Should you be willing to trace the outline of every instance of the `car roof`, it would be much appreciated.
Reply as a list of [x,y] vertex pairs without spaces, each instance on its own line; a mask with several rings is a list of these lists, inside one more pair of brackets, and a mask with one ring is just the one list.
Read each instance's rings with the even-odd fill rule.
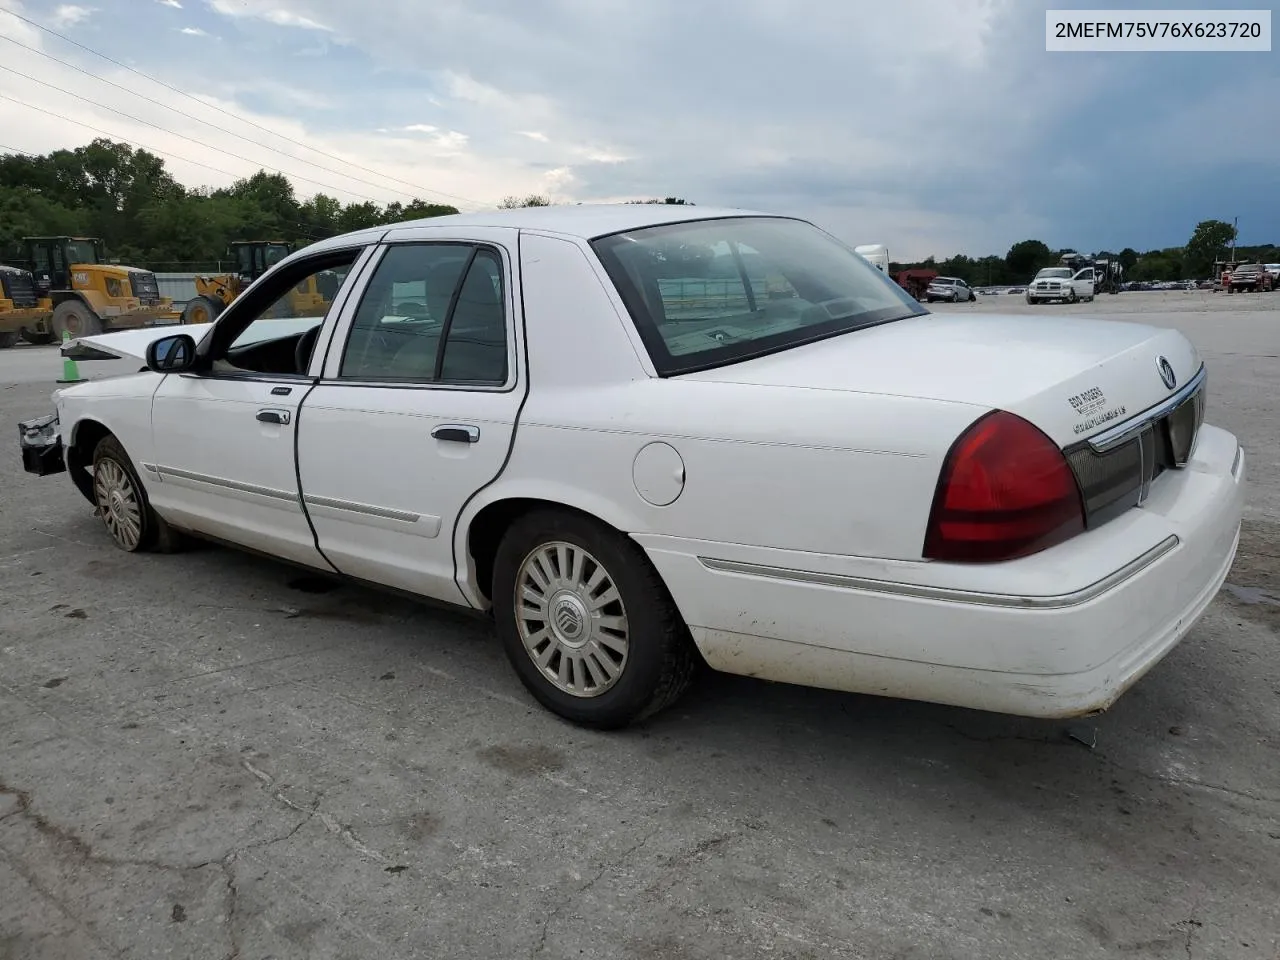
[[402,229],[410,227],[451,226],[505,227],[553,232],[588,240],[618,232],[669,223],[730,217],[777,217],[779,215],[741,209],[669,204],[617,204],[582,204],[489,210],[434,217],[388,225],[389,229]]
[[743,209],[670,204],[617,203],[613,204],[584,204],[487,210],[411,220],[362,229],[318,241],[295,252],[285,262],[325,252],[376,243],[392,235],[416,228],[465,227],[497,227],[553,233],[584,240],[589,240],[629,230],[665,224],[736,217],[760,217],[807,222],[802,218]]

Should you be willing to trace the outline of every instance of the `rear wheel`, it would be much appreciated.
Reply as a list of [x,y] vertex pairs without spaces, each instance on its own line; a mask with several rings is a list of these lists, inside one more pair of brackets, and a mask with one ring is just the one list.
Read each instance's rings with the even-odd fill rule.
[[51,322],[55,338],[61,341],[66,334],[73,338],[95,335],[102,332],[102,322],[83,302],[72,300],[63,302],[55,308]]
[[509,659],[526,689],[549,710],[577,724],[603,729],[618,728],[653,715],[676,700],[689,687],[697,661],[692,640],[662,580],[636,544],[608,526],[567,510],[545,509],[517,518],[503,539],[495,558],[493,593],[496,627]]
[[115,437],[108,435],[99,442],[93,453],[93,492],[97,515],[104,523],[116,546],[128,552],[151,550],[164,553],[173,552],[181,546],[182,536],[168,525],[151,507],[145,491],[128,455]]
[[181,324],[200,324],[211,323],[219,314],[223,306],[220,301],[204,296],[198,296],[187,303],[182,312]]

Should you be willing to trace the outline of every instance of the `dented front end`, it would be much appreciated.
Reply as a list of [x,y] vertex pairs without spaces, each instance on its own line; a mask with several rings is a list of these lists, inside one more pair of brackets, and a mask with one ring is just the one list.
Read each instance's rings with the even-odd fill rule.
[[20,447],[24,470],[35,475],[44,476],[65,472],[67,468],[61,435],[59,415],[57,413],[19,423]]

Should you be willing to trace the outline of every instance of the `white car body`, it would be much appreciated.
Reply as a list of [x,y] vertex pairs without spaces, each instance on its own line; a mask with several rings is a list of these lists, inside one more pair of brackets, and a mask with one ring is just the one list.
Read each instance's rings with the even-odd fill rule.
[[1093,301],[1095,294],[1095,272],[1093,267],[1087,267],[1078,271],[1063,267],[1051,267],[1040,270],[1026,289],[1026,300],[1028,304],[1042,303],[1058,300],[1066,302]]
[[932,280],[926,289],[925,296],[926,303],[941,300],[957,303],[974,301],[977,297],[976,293],[963,279],[951,277],[943,277],[939,276]]
[[[1244,453],[1234,436],[1212,425],[1199,426],[1186,463],[1143,476],[1130,509],[1045,550],[996,563],[926,560],[923,549],[942,469],[958,438],[992,410],[1023,417],[1055,445],[1087,459],[1119,442],[1146,444],[1170,409],[1189,397],[1202,419],[1204,365],[1190,341],[1172,329],[1067,317],[1029,326],[1016,315],[930,314],[872,269],[856,278],[868,298],[896,298],[911,316],[709,368],[665,377],[591,240],[609,234],[643,240],[645,229],[676,217],[668,207],[618,206],[546,208],[434,218],[325,240],[295,254],[264,276],[197,339],[249,312],[253,292],[289,266],[353,247],[360,251],[322,327],[305,373],[242,376],[146,371],[57,390],[57,432],[71,472],[89,499],[89,439],[111,432],[127,452],[153,509],[173,527],[358,580],[484,611],[492,610],[487,542],[530,501],[567,507],[636,544],[670,595],[695,648],[713,669],[771,680],[1039,717],[1077,716],[1104,709],[1183,638],[1219,590],[1235,555],[1243,501]],[[341,351],[378,260],[397,244],[444,242],[484,244],[502,258],[507,382],[485,389],[341,381]],[[71,344],[71,353],[145,357],[148,344],[183,332],[170,328],[99,335]],[[713,225],[743,212],[680,207],[680,219]],[[470,444],[432,438],[440,427],[473,431]],[[817,229],[789,218],[767,218],[790,229]],[[261,422],[268,408],[286,422]]]

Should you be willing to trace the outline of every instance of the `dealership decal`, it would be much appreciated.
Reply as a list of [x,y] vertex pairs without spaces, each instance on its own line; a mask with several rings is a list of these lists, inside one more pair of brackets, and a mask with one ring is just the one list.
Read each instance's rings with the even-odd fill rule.
[[1120,406],[1084,420],[1074,426],[1074,432],[1078,434],[1086,432],[1104,424],[1122,418],[1126,413],[1126,407]]
[[1106,403],[1106,399],[1099,387],[1092,387],[1079,394],[1069,398],[1069,402],[1080,416],[1086,416],[1103,408]]

